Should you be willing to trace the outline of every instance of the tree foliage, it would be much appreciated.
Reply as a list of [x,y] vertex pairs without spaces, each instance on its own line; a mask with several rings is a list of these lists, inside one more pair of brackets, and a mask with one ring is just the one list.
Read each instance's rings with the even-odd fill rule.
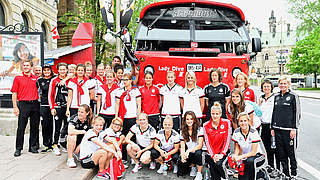
[[297,19],[301,20],[301,24],[297,27],[297,30],[298,34],[307,34],[312,32],[315,28],[320,26],[320,0],[288,0],[288,1],[290,5],[290,10],[289,12],[294,15]]
[[291,56],[290,57],[290,61],[288,65],[287,63],[287,66],[290,70],[290,72],[295,73],[307,75],[312,74],[316,77],[319,72],[320,74],[320,27],[318,27],[308,35],[305,39],[301,40],[296,43],[296,47],[293,48],[293,52]]

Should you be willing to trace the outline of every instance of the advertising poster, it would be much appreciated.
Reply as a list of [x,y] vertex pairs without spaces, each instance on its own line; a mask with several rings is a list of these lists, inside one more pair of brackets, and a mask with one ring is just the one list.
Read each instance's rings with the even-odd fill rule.
[[36,65],[40,64],[43,57],[43,48],[42,35],[41,33],[15,34],[14,33],[4,34],[1,33],[0,36],[0,94],[11,94],[10,90],[13,82],[14,76],[22,74],[22,70],[21,65],[24,60],[31,60],[35,66]]

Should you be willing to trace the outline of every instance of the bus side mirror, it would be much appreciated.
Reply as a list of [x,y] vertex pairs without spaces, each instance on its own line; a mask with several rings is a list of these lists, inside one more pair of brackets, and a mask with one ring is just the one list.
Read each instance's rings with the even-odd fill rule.
[[261,52],[261,42],[260,38],[252,38],[252,52]]

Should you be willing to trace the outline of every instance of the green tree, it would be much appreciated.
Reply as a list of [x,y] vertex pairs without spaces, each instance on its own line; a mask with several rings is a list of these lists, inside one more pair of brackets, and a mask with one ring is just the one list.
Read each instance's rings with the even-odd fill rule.
[[320,0],[288,0],[290,6],[290,10],[289,12],[294,15],[297,19],[301,20],[301,24],[297,27],[298,34],[307,34],[312,32],[315,28],[320,26]]
[[301,40],[296,43],[296,47],[293,48],[293,52],[291,56],[290,57],[290,61],[288,65],[287,63],[287,67],[291,70],[289,72],[302,74],[306,75],[313,74],[315,79],[315,86],[317,89],[317,74],[320,73],[320,27],[318,27],[308,35],[305,39]]

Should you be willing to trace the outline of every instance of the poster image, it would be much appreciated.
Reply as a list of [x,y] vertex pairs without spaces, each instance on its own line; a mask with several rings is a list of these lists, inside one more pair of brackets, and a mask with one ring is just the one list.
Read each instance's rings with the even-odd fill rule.
[[31,60],[34,66],[40,64],[43,57],[43,50],[42,33],[36,33],[18,34],[12,33],[4,34],[0,33],[0,94],[11,94],[10,90],[13,82],[14,76],[22,74],[22,64],[24,60]]

